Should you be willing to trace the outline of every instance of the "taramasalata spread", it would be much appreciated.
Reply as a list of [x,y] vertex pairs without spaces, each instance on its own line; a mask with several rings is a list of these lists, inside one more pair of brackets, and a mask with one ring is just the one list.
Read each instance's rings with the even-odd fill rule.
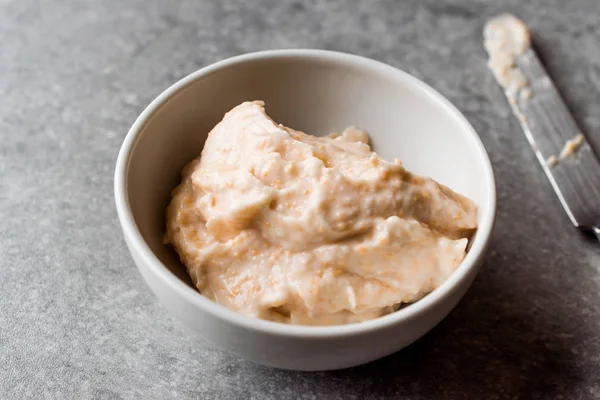
[[473,201],[430,179],[409,173],[399,161],[387,162],[370,150],[367,133],[353,128],[329,137],[315,137],[280,125],[267,116],[262,101],[244,103],[232,109],[210,132],[201,155],[184,168],[181,183],[173,192],[166,219],[167,226],[166,241],[174,246],[198,290],[213,301],[247,315],[279,322],[309,325],[329,325],[351,323],[375,318],[395,310],[402,304],[416,301],[436,288],[452,274],[464,257],[469,236],[477,225],[477,209]]

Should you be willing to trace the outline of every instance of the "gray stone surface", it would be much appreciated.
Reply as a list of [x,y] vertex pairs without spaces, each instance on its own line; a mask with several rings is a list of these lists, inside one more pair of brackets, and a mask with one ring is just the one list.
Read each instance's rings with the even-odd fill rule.
[[[600,399],[600,244],[578,233],[568,221],[528,146],[501,92],[486,69],[480,34],[485,18],[504,10],[515,12],[529,22],[546,63],[591,141],[600,147],[600,51],[599,4],[598,0],[358,1],[265,1],[57,0],[0,0],[0,398],[7,399],[138,399],[194,398],[219,399],[517,399]],[[211,349],[197,340],[165,311],[144,284],[125,249],[113,204],[112,175],[118,149],[131,123],[149,101],[178,78],[219,59],[254,50],[292,47],[324,48],[360,54],[389,63],[424,79],[454,102],[476,127],[489,151],[497,174],[499,194],[498,223],[489,257],[472,289],[448,318],[416,344],[388,358],[360,367],[336,372],[302,373],[266,369]]]

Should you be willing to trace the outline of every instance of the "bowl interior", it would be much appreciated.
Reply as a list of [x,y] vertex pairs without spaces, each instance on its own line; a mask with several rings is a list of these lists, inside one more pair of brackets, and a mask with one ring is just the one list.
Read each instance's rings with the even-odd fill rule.
[[[142,125],[132,148],[127,165],[126,178],[128,200],[138,229],[153,252],[173,273],[189,284],[189,279],[177,257],[162,241],[165,229],[164,212],[170,198],[170,192],[179,182],[182,167],[201,152],[208,132],[234,106],[247,100],[265,100],[267,112],[274,120],[292,128],[319,135],[342,130],[351,124],[364,129],[370,133],[375,151],[388,160],[400,158],[410,171],[431,177],[474,200],[479,204],[480,223],[493,206],[493,180],[490,175],[487,157],[470,126],[458,112],[438,94],[420,81],[388,66],[361,58],[330,53],[282,53],[248,56],[219,64],[185,78],[149,107],[144,114],[150,117]],[[485,239],[478,231],[473,242]]]

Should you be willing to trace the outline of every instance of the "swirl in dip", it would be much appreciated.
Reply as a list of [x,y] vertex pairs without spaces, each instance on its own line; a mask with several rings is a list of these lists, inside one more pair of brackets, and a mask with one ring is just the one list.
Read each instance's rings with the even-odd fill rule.
[[280,125],[267,116],[262,101],[244,103],[232,109],[210,132],[201,155],[184,168],[181,183],[173,192],[166,218],[167,228],[166,241],[174,246],[198,290],[212,300],[243,314],[280,322],[309,325],[333,325],[372,319],[393,311],[404,303],[414,302],[436,288],[453,273],[464,257],[469,236],[477,224],[477,209],[473,201],[428,178],[413,175],[404,169],[400,161],[387,162],[370,150],[366,133],[353,128],[327,137],[315,137]]

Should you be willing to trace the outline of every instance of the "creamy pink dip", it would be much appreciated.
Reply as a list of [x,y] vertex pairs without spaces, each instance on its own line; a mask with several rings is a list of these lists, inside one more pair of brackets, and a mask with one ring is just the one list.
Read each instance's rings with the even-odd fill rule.
[[210,133],[200,156],[184,168],[181,183],[172,193],[173,198],[167,210],[167,241],[174,246],[199,291],[212,300],[243,314],[280,322],[310,325],[342,324],[371,319],[393,311],[403,303],[414,302],[440,285],[457,267],[464,257],[469,235],[477,224],[477,207],[472,201],[433,181],[407,172],[399,161],[387,162],[369,149],[367,133],[354,129],[327,137],[314,137],[278,124],[266,115],[262,101],[244,103],[232,109]]

